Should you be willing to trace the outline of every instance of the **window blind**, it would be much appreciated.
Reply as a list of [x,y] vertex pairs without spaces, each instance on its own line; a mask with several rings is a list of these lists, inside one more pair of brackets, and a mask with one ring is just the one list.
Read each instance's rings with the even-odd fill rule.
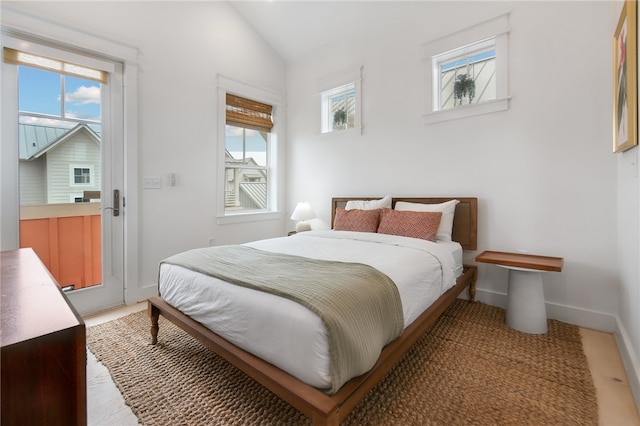
[[12,64],[27,66],[44,70],[81,78],[99,82],[103,84],[107,83],[108,72],[91,68],[59,60],[24,52],[10,48],[4,46],[3,53],[4,62]]
[[273,126],[272,115],[273,106],[227,93],[226,96],[226,124],[229,125],[251,129],[263,132],[270,132]]

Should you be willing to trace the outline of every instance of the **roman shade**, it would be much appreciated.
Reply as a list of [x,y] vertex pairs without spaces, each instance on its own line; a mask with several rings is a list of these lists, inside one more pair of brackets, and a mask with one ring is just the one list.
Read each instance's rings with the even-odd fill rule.
[[11,64],[27,66],[44,70],[95,81],[105,84],[107,83],[108,72],[91,68],[63,61],[29,53],[6,47],[3,47],[3,55],[4,61]]
[[231,94],[226,93],[226,124],[239,127],[256,130],[262,132],[270,132],[273,126],[272,115],[273,106]]

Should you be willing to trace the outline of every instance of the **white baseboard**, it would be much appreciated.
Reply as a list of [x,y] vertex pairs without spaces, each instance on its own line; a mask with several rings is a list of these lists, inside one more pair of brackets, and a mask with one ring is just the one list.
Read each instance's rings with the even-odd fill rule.
[[[614,333],[617,331],[617,321],[614,315],[570,306],[547,302],[545,304],[548,318],[553,319],[583,327],[605,332]],[[476,300],[497,307],[506,308],[507,302],[507,294],[481,289],[477,289],[476,294]]]
[[616,316],[616,329],[615,336],[617,344],[627,377],[632,394],[639,411],[640,411],[640,358],[638,358],[639,354],[635,353],[633,347],[630,343],[626,330],[620,321],[618,316]]

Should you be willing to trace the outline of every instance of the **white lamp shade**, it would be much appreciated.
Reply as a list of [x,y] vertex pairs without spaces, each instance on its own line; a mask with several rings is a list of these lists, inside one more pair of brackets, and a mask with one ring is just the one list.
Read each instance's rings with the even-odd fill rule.
[[299,202],[293,212],[291,219],[298,221],[296,225],[296,232],[302,232],[311,230],[311,225],[307,221],[316,217],[316,216],[308,202]]
[[307,202],[299,202],[293,212],[291,218],[292,220],[303,221],[309,220],[315,218],[316,216],[309,203]]

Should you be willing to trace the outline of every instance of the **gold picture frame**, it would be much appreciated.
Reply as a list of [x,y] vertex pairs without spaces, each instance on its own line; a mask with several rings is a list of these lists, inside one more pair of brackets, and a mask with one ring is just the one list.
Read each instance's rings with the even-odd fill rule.
[[613,153],[624,151],[638,144],[637,129],[637,29],[637,6],[635,0],[628,0],[624,3],[614,36],[613,116]]

